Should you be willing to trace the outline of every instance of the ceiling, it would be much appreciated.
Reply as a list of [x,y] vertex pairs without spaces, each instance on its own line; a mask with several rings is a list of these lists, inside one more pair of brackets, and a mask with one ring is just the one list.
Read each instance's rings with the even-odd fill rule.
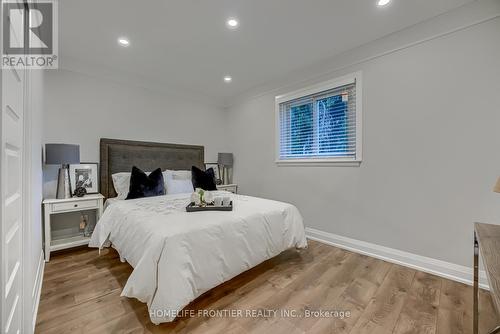
[[[59,2],[59,24],[61,64],[70,69],[73,63],[86,63],[88,68],[103,68],[132,77],[140,78],[165,87],[213,99],[221,102],[284,75],[288,72],[302,68],[430,18],[460,6],[473,0],[394,0],[386,7],[378,7],[375,0],[151,0],[143,1],[129,0],[65,0]],[[228,17],[237,17],[240,24],[239,29],[229,30],[225,23]],[[130,39],[130,46],[125,48],[118,45],[117,40],[122,35]],[[231,75],[234,80],[228,84],[223,81],[224,75]]]

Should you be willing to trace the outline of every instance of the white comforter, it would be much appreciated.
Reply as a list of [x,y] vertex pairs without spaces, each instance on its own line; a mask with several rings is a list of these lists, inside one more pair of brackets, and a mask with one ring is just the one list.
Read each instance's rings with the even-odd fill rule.
[[121,200],[110,203],[96,226],[89,246],[102,248],[108,246],[112,243],[119,253],[122,260],[128,261],[134,268],[122,292],[122,296],[134,297],[148,304],[152,322],[157,324],[174,320],[176,313],[181,310],[193,300],[205,292],[289,248],[303,248],[307,246],[302,218],[295,206],[285,203],[258,198],[232,194],[224,192],[223,196],[232,196],[234,209],[230,212],[219,212],[215,211],[187,213],[185,207],[189,201],[189,194],[170,195],[132,200]]

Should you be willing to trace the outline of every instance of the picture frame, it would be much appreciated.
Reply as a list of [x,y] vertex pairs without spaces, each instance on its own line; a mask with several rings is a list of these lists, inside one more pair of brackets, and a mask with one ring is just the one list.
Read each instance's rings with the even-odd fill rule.
[[214,162],[215,163],[205,163],[205,170],[210,169],[208,168],[213,168],[215,176],[216,183],[221,180],[221,176],[220,174],[219,167],[218,163]]
[[87,194],[95,194],[99,193],[99,172],[98,163],[94,162],[82,162],[79,164],[70,164],[69,169],[70,177],[70,181],[72,192],[78,187],[81,186],[87,190]]

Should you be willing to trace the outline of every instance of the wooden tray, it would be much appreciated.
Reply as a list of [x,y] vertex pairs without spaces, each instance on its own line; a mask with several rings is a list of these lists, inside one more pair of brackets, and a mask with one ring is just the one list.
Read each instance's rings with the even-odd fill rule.
[[231,201],[229,206],[222,206],[208,205],[203,207],[197,206],[196,206],[194,202],[192,202],[186,207],[186,211],[189,212],[209,211],[232,211],[233,209],[233,205],[232,201]]

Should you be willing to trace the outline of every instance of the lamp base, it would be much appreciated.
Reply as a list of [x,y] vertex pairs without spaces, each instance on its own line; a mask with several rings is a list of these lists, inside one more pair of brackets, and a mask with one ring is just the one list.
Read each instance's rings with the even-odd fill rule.
[[224,185],[232,184],[231,183],[230,172],[228,167],[224,166],[222,170],[222,180]]
[[65,164],[63,164],[61,168],[59,168],[58,176],[58,180],[56,196],[57,199],[62,199],[71,198],[72,196],[69,175],[69,165]]

